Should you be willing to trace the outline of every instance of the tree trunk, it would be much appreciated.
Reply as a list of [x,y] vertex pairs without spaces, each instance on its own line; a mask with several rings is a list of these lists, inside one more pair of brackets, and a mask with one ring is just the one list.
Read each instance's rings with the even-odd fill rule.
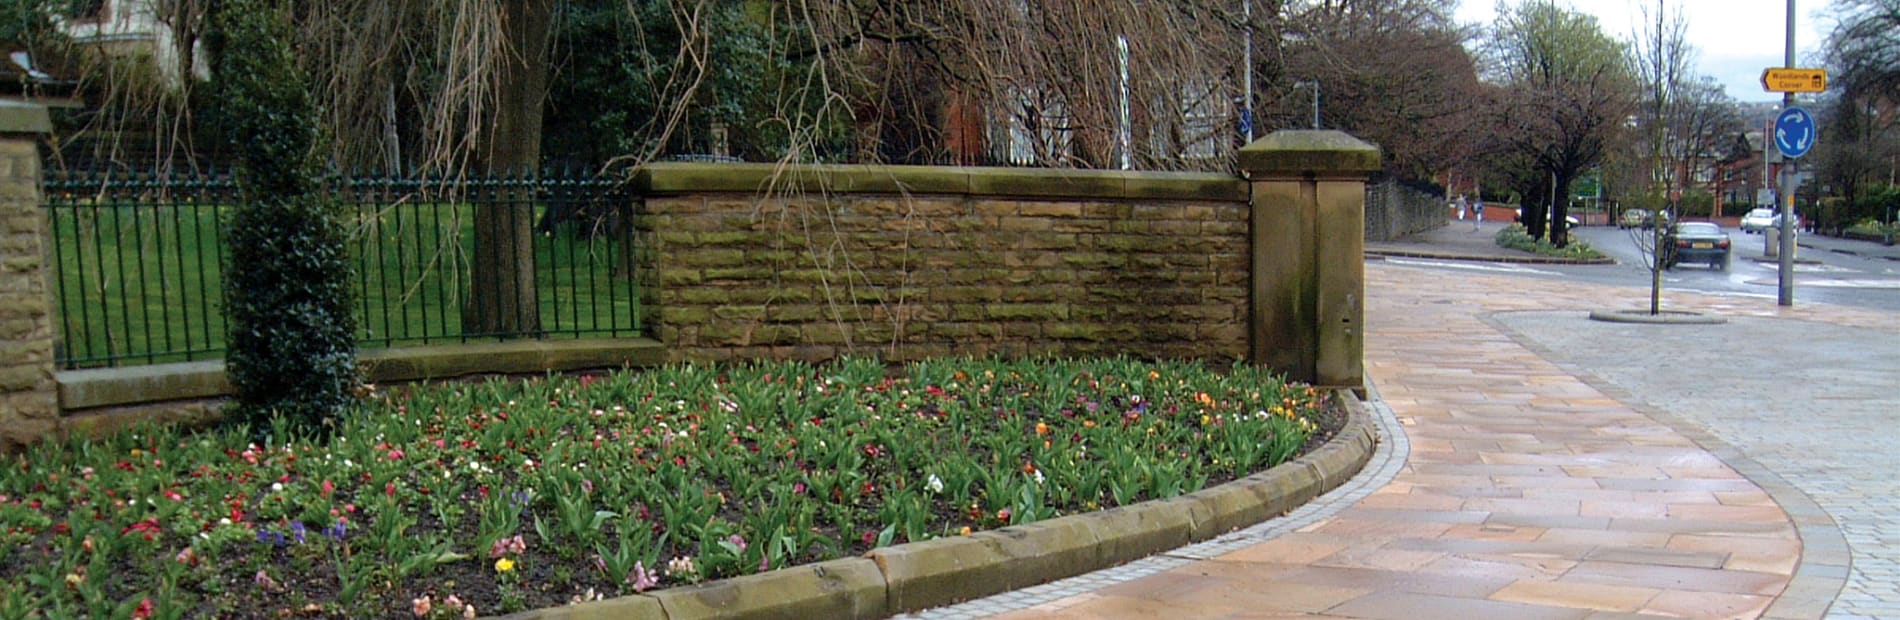
[[[532,334],[540,332],[534,277],[535,267],[532,238],[535,195],[530,184],[505,183],[491,198],[494,202],[476,205],[474,217],[475,250],[471,274],[470,293],[463,316],[464,334]],[[497,74],[494,113],[485,125],[483,170],[491,176],[520,175],[531,178],[538,164],[543,107],[547,92],[547,75],[554,0],[503,0],[501,17],[507,45]]]
[[1554,181],[1554,186],[1550,195],[1552,202],[1550,209],[1550,241],[1553,246],[1560,248],[1567,247],[1568,243],[1569,229],[1567,221],[1569,201],[1568,195],[1571,182],[1571,176],[1567,174],[1559,174]]
[[1527,234],[1534,239],[1545,238],[1548,209],[1547,200],[1547,182],[1541,180],[1530,184],[1521,197],[1521,223],[1525,226]]

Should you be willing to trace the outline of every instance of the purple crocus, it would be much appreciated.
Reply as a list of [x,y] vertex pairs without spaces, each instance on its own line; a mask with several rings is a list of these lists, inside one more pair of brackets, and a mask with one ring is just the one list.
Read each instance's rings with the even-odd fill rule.
[[268,543],[278,547],[286,545],[286,540],[282,533],[264,529],[260,529],[257,533],[257,538],[260,543]]
[[300,521],[294,520],[289,523],[289,529],[291,533],[291,538],[298,544],[304,544],[306,541],[307,527]]
[[346,524],[340,520],[331,526],[324,528],[323,534],[335,541],[341,542],[345,538],[347,531]]

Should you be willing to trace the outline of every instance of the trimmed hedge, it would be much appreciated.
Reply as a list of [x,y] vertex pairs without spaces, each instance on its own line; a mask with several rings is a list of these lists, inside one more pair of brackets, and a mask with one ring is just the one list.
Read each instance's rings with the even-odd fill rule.
[[226,362],[236,394],[228,420],[263,429],[271,416],[282,415],[297,427],[313,430],[335,427],[335,417],[348,405],[357,382],[346,236],[335,206],[320,193],[316,110],[289,46],[293,35],[281,4],[273,0],[228,0],[214,5],[209,41],[217,63],[215,120],[236,155],[244,201],[225,225],[230,261],[225,271],[225,305],[230,329]]

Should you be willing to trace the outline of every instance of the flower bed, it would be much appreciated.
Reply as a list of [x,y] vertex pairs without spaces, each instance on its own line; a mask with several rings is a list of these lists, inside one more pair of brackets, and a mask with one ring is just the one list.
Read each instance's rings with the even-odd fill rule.
[[244,429],[194,433],[149,428],[97,440],[40,446],[12,458],[0,481],[0,617],[21,617],[33,609],[48,617],[348,616],[451,617],[522,610],[745,574],[865,552],[873,547],[947,536],[1180,494],[1268,468],[1294,455],[1319,431],[1324,403],[1318,392],[1243,366],[1217,373],[1193,364],[1117,361],[944,360],[911,365],[894,377],[878,362],[857,360],[816,367],[794,363],[698,366],[538,380],[404,387],[374,392],[333,440],[248,445]]
[[1499,230],[1494,237],[1495,242],[1501,247],[1523,251],[1542,256],[1588,260],[1599,260],[1607,258],[1602,253],[1595,250],[1582,240],[1572,237],[1566,247],[1559,248],[1551,244],[1548,239],[1532,238],[1522,224],[1513,223]]

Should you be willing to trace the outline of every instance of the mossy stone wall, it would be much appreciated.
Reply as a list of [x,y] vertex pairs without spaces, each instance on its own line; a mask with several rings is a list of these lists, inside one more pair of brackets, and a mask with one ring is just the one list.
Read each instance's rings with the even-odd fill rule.
[[893,362],[954,355],[1104,355],[1231,360],[1246,356],[1248,297],[1248,186],[1230,175],[911,167],[817,166],[784,171],[761,164],[661,164],[641,171],[636,224],[645,317],[673,360],[718,360],[762,357],[822,360],[847,355],[874,355]]

